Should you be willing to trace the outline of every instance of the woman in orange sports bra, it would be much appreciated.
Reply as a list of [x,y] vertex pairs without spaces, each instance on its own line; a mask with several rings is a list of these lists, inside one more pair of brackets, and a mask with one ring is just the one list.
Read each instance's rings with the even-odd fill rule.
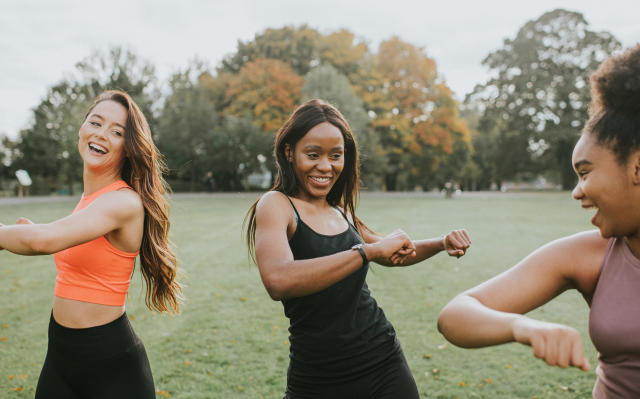
[[165,167],[160,154],[153,143],[148,124],[143,114],[128,94],[120,91],[106,91],[96,98],[79,130],[78,149],[83,160],[83,196],[71,215],[48,224],[35,224],[23,217],[13,226],[0,226],[0,248],[22,255],[53,254],[58,273],[48,335],[49,339],[47,354],[36,391],[36,398],[134,398],[138,399],[155,398],[154,384],[144,346],[133,331],[125,312],[125,303],[135,259],[139,256],[140,267],[147,285],[146,302],[148,307],[160,311],[178,312],[181,288],[176,279],[176,258],[169,247],[168,237],[169,223],[165,183],[162,176]]

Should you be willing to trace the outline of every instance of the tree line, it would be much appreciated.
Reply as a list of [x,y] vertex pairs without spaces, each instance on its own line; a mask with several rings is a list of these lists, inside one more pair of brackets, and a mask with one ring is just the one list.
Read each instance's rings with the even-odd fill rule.
[[169,179],[175,191],[203,189],[206,176],[212,176],[217,190],[248,190],[248,175],[273,171],[272,147],[275,133],[297,105],[310,98],[322,98],[337,106],[350,123],[361,150],[362,181],[365,189],[404,190],[441,188],[446,182],[456,182],[466,189],[486,189],[508,180],[528,179],[541,174],[569,189],[574,182],[570,164],[571,152],[586,119],[590,97],[588,77],[602,60],[622,47],[609,32],[594,32],[580,13],[557,9],[526,23],[513,38],[506,38],[501,48],[487,55],[482,64],[491,71],[491,79],[476,86],[459,104],[426,51],[395,36],[380,43],[375,51],[351,31],[341,30],[325,34],[305,25],[267,29],[246,42],[239,41],[236,50],[213,68],[201,60],[193,60],[163,83],[158,80],[154,66],[126,48],[118,47],[92,54],[77,63],[73,74],[54,84],[33,111],[32,122],[13,141],[4,136],[0,145],[0,173],[6,180],[18,169],[28,170],[34,181],[33,193],[75,192],[81,181],[82,168],[77,149],[77,130],[92,99],[104,89],[121,89],[129,92],[148,118],[156,142],[170,169]]

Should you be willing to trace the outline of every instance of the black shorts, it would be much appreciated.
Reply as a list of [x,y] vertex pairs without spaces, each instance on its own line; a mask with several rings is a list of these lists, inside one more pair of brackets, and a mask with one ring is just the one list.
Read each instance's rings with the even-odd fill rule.
[[51,315],[48,333],[49,340],[46,358],[38,382],[35,399],[105,399],[109,398],[128,399],[155,399],[155,391],[150,366],[143,344],[134,332],[125,313],[117,319],[104,325],[81,329],[74,329],[60,326]]
[[285,399],[420,399],[416,384],[402,351],[388,360],[368,374],[355,380],[318,385],[298,382],[294,386],[288,383]]

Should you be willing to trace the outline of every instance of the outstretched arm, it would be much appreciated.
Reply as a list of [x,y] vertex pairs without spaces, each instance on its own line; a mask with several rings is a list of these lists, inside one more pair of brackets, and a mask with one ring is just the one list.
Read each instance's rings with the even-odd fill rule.
[[[373,259],[375,262],[385,266],[407,266],[415,264],[427,259],[444,250],[451,256],[461,257],[465,254],[471,243],[468,233],[464,229],[452,231],[442,237],[413,241],[414,251],[405,248],[401,249],[388,258]],[[366,242],[373,243],[383,238],[368,231],[364,231],[363,236]]]
[[463,347],[481,347],[516,341],[533,347],[534,355],[544,360],[549,364],[563,367],[574,366],[587,371],[590,366],[584,355],[579,333],[574,329],[566,326],[534,320],[523,315],[549,301],[569,288],[576,288],[589,298],[597,279],[607,242],[595,231],[578,234],[552,242],[538,249],[512,268],[488,281],[457,296],[442,310],[438,319],[438,330],[453,344]]
[[48,224],[34,224],[23,218],[19,219],[16,225],[0,226],[0,247],[17,254],[26,255],[52,254],[61,250],[90,241],[120,228],[137,216],[141,209],[142,205],[137,194],[130,190],[122,190],[104,194],[97,199],[87,207],[71,215]]

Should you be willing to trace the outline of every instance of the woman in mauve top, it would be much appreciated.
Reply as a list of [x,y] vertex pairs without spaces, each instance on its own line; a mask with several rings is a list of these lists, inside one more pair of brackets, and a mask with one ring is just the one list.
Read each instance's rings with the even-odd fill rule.
[[179,311],[180,286],[176,280],[176,258],[169,247],[168,236],[169,224],[165,182],[162,177],[164,166],[161,156],[154,145],[146,119],[129,95],[120,91],[107,91],[98,96],[88,111],[79,130],[78,147],[83,163],[83,196],[71,215],[47,224],[35,224],[23,217],[13,226],[0,226],[0,248],[22,255],[53,254],[58,271],[48,335],[48,350],[36,390],[36,399],[112,398],[153,399],[155,395],[153,379],[144,347],[130,325],[125,312],[125,303],[135,259],[139,254],[140,268],[147,284],[146,305],[159,311]]
[[578,289],[590,306],[589,333],[598,353],[597,379],[593,391],[594,398],[640,398],[640,44],[619,55],[607,59],[591,77],[592,95],[589,119],[573,153],[572,162],[579,181],[571,194],[586,209],[596,209],[591,221],[599,230],[583,232],[551,242],[537,250],[508,271],[454,298],[441,312],[438,322],[439,329],[451,343],[464,347],[480,347],[515,341],[532,346],[534,355],[552,365],[563,367],[574,366],[586,371],[591,366],[585,357],[579,333],[571,327],[532,319],[522,315],[544,304],[568,289]]
[[355,216],[355,204],[359,190],[358,153],[355,139],[347,122],[336,108],[320,100],[310,100],[298,107],[277,133],[274,151],[278,172],[274,187],[254,204],[248,214],[247,240],[257,262],[264,285],[272,299],[282,301],[286,315],[290,321],[290,361],[287,377],[286,398],[377,399],[387,398],[419,399],[418,391],[393,328],[371,295],[365,280],[370,260],[386,266],[402,266],[417,263],[445,249],[452,256],[462,256],[471,243],[465,230],[454,231],[439,238],[413,241],[400,229],[384,238],[375,234]]

